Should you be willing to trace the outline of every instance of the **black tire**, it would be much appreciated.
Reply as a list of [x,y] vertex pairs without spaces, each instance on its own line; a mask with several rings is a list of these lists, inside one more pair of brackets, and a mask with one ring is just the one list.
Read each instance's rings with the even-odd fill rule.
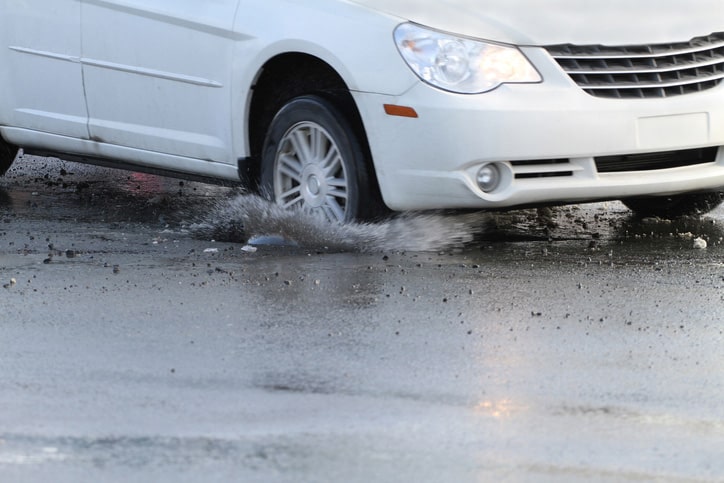
[[16,157],[19,148],[7,143],[0,137],[0,176],[4,175],[12,165]]
[[724,199],[724,192],[708,192],[704,193],[693,193],[663,197],[632,198],[621,201],[639,217],[650,217],[654,216],[669,219],[685,216],[696,216],[706,214],[720,205]]
[[282,206],[323,215],[327,220],[342,223],[376,216],[376,208],[380,203],[370,182],[371,164],[367,150],[344,114],[329,101],[319,96],[310,95],[295,98],[286,103],[274,117],[268,129],[262,153],[261,166],[261,189],[263,194]]

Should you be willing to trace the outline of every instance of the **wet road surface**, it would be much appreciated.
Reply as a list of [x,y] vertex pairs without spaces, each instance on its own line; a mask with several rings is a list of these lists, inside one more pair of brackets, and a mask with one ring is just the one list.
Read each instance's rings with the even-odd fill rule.
[[[724,315],[723,210],[698,220],[634,220],[619,203],[520,211],[462,219],[454,226],[470,229],[475,238],[462,247],[441,245],[432,251],[411,251],[427,234],[414,219],[374,232],[381,247],[364,253],[331,249],[335,240],[297,240],[301,246],[249,245],[239,225],[206,216],[236,194],[226,188],[28,157],[19,161],[0,186],[0,481],[260,481],[721,481],[724,477]],[[708,249],[695,249],[695,239],[706,240]]]

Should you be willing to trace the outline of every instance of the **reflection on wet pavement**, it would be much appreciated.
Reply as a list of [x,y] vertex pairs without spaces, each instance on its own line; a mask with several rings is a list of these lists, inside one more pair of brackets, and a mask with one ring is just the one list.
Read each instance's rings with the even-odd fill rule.
[[[226,188],[28,157],[0,182],[0,299],[5,370],[0,401],[0,470],[41,475],[36,481],[101,481],[110,473],[122,481],[171,467],[190,481],[207,481],[209,470],[244,481],[268,481],[265,475],[334,475],[345,482],[348,468],[380,468],[393,482],[403,467],[416,469],[410,481],[496,481],[510,479],[557,481],[716,481],[721,474],[722,412],[722,269],[719,261],[722,209],[700,219],[636,219],[618,202],[489,213],[403,215],[386,224],[309,234],[315,222],[292,220],[263,201]],[[245,252],[248,235],[269,229],[300,240],[306,247],[267,246]],[[431,252],[404,252],[410,239],[417,246],[463,236],[468,244]],[[385,253],[333,253],[332,246],[365,250],[364,243],[384,243]],[[190,228],[209,221],[216,233],[194,232]],[[706,239],[712,250],[694,250],[694,239]],[[435,478],[443,464],[457,477]],[[256,238],[260,244],[284,237]]]

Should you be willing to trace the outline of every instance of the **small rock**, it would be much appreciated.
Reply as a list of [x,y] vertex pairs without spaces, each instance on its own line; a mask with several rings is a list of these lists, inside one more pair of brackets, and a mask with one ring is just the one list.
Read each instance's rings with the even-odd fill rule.
[[693,248],[696,249],[706,249],[708,245],[706,241],[702,238],[698,238],[694,239],[693,244]]

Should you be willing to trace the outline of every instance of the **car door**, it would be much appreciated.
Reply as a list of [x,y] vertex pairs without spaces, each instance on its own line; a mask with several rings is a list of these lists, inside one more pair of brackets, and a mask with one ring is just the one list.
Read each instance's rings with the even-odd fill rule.
[[86,106],[83,89],[81,62],[80,0],[35,0],[31,1],[5,0],[0,8],[2,23],[0,30],[0,121],[3,125],[66,136],[82,138],[88,138]]
[[89,130],[93,139],[100,142],[154,152],[231,164],[231,109],[230,103],[233,38],[232,29],[239,0],[82,0],[83,63],[89,114]]

